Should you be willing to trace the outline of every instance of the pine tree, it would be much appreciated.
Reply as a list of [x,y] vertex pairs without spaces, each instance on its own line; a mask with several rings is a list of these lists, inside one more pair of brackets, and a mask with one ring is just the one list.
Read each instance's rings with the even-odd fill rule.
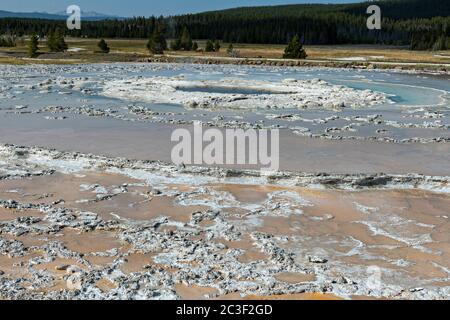
[[101,39],[98,44],[98,48],[100,49],[100,52],[105,53],[109,53],[110,51],[110,49],[107,43],[104,39]]
[[30,42],[28,48],[28,54],[30,58],[33,58],[37,56],[38,54],[38,38],[36,34],[33,34],[30,39]]
[[51,30],[47,37],[47,46],[50,51],[56,51],[56,43],[55,32]]
[[192,39],[187,28],[185,26],[184,28],[180,39],[181,47],[182,49],[186,51],[191,51],[192,49],[193,44]]
[[56,46],[57,52],[62,52],[67,50],[68,48],[68,46],[65,41],[64,37],[64,33],[60,30],[58,29],[55,34],[56,42]]
[[179,38],[175,38],[177,39],[172,40],[170,44],[170,49],[173,51],[177,51],[181,49],[181,39]]
[[240,55],[239,51],[235,50],[233,46],[234,45],[230,43],[227,49],[227,54],[231,57],[235,58],[239,58],[240,56]]
[[158,21],[150,38],[147,44],[147,47],[149,51],[153,54],[162,54],[165,52],[163,51],[167,49],[167,43],[164,34],[164,27],[162,23],[162,21]]
[[444,36],[440,36],[436,41],[433,46],[432,50],[434,51],[447,50],[448,46],[447,45],[447,38]]
[[283,58],[290,59],[306,59],[307,55],[305,50],[303,48],[302,44],[298,35],[295,35],[286,48],[284,53]]
[[233,53],[234,49],[233,45],[234,44],[230,43],[227,49],[227,52],[229,55]]
[[221,47],[220,43],[217,39],[214,43],[214,50],[215,52],[219,52]]
[[212,52],[216,51],[214,49],[214,44],[212,40],[207,40],[205,48],[206,53],[207,52]]
[[192,50],[195,51],[199,50],[198,49],[198,43],[197,42],[193,42]]
[[65,41],[63,32],[58,29],[57,31],[51,31],[48,36],[47,41],[47,46],[51,52],[62,52],[68,49],[68,47]]

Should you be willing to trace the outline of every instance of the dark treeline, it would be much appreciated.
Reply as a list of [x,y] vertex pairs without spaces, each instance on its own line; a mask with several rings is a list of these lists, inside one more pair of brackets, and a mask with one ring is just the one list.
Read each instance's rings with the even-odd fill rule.
[[12,18],[4,18],[0,19],[0,34],[14,34],[19,37],[35,33],[41,37],[43,37],[55,30],[66,30],[66,35],[77,37],[98,38],[148,38],[153,32],[155,25],[156,18],[152,17],[148,18],[139,17],[123,20],[82,21],[82,30],[67,30],[65,21],[34,19]]
[[384,17],[392,19],[403,19],[405,20],[413,18],[421,19],[423,18],[442,17],[446,17],[450,16],[450,0],[382,0],[380,1],[374,1],[356,4],[349,4],[344,6],[340,11],[356,15],[360,14],[365,11],[368,5],[374,4],[379,5],[382,10],[382,13]]
[[[249,7],[169,17],[149,18],[139,17],[122,20],[83,21],[82,30],[67,31],[69,36],[95,38],[150,38],[159,19],[165,26],[165,36],[169,38],[177,38],[181,36],[184,29],[188,29],[192,39],[218,39],[225,42],[275,44],[285,44],[297,34],[301,36],[301,41],[306,45],[337,44],[367,44],[408,45],[415,49],[445,49],[450,47],[450,0],[385,0],[367,3],[330,5],[292,5],[268,7]],[[45,36],[55,29],[65,27],[65,21],[5,18],[0,20],[0,33],[14,34],[20,36],[35,33],[41,36]],[[369,4],[378,4],[382,9],[382,30],[368,30],[366,26],[367,15],[366,10]]]
[[201,39],[209,38],[220,39],[226,42],[247,43],[282,44],[286,44],[294,35],[299,34],[305,44],[342,44],[351,43],[355,44],[387,42],[391,43],[402,42],[407,34],[392,33],[395,27],[389,22],[384,24],[385,29],[381,32],[369,31],[366,26],[366,18],[337,13],[328,14],[306,14],[297,17],[271,16],[264,17],[254,16],[239,18],[213,14],[204,16],[200,18],[194,16],[174,17],[172,24],[176,26],[187,25],[194,38]]
[[248,7],[237,8],[218,11],[215,13],[223,13],[229,16],[249,16],[253,15],[298,16],[306,13],[310,14],[325,13],[334,13],[339,12],[359,16],[366,16],[366,10],[369,5],[378,5],[382,9],[382,13],[384,17],[392,19],[401,19],[406,20],[416,18],[430,18],[438,16],[446,17],[450,15],[450,1],[446,0],[380,0],[378,1],[369,1],[357,3],[343,4],[308,4]]

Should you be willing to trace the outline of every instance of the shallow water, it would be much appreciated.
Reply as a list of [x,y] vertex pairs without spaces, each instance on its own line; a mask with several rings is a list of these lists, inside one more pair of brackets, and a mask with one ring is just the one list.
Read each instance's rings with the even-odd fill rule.
[[[282,169],[297,171],[328,172],[378,172],[401,173],[412,172],[430,174],[448,175],[450,171],[450,149],[447,143],[422,143],[437,138],[450,138],[450,110],[447,98],[450,89],[448,78],[436,76],[353,70],[281,68],[234,66],[209,66],[182,64],[98,64],[100,65],[14,67],[0,66],[0,73],[4,76],[0,80],[0,142],[51,147],[132,158],[170,161],[170,135],[173,129],[180,126],[189,127],[189,121],[198,120],[213,126],[236,126],[240,124],[282,128],[280,151]],[[190,109],[174,104],[148,103],[110,98],[102,95],[103,84],[110,79],[137,77],[182,77],[193,81],[202,80],[240,79],[279,82],[286,79],[322,79],[328,82],[358,89],[379,91],[389,95],[392,102],[360,109],[327,110],[322,108],[300,110],[296,109],[213,110]],[[183,91],[198,90],[249,95],[267,93],[264,88],[207,87],[184,87]],[[70,79],[85,79],[82,85],[66,86]],[[386,143],[367,139],[390,139],[398,142],[407,141],[411,143]],[[49,78],[59,80],[50,85],[38,86]],[[67,109],[49,110],[49,106],[60,106]],[[91,110],[102,110],[103,114],[95,114]],[[296,134],[298,127],[307,133]]]
[[[107,102],[113,103],[115,100],[95,95],[101,88],[97,82],[112,79],[132,77],[171,77],[182,76],[193,81],[198,80],[240,79],[259,80],[278,82],[284,79],[310,80],[319,78],[331,83],[352,87],[362,90],[368,89],[394,95],[393,100],[398,100],[397,104],[401,103],[409,106],[420,105],[434,106],[441,103],[440,95],[450,92],[449,79],[444,77],[370,71],[356,70],[299,68],[288,68],[236,66],[204,66],[184,64],[170,65],[140,64],[117,64],[103,65],[93,65],[50,67],[10,67],[0,66],[0,72],[2,76],[1,85],[12,86],[8,93],[13,98],[8,101],[1,101],[0,106],[7,107],[17,100],[25,104],[33,101],[33,105],[62,101],[68,102],[83,98],[96,105],[101,105]],[[93,90],[95,94],[85,95],[76,90],[63,90],[71,95],[67,100],[61,90],[51,91],[42,95],[29,92],[21,87],[48,79],[50,77],[61,77],[69,79],[84,77],[88,79],[85,87]],[[258,94],[264,90],[248,90],[244,88],[233,88],[227,91],[223,88],[215,87],[200,87],[190,88],[186,87],[180,89],[190,91],[204,90],[210,92]],[[153,104],[148,104],[149,108]]]

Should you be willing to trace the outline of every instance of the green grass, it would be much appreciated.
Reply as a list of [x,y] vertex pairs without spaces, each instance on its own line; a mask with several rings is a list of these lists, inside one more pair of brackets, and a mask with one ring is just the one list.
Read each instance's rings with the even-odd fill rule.
[[[147,39],[106,39],[111,50],[109,54],[99,54],[97,44],[100,39],[87,39],[69,38],[65,40],[71,49],[78,48],[83,49],[77,52],[49,53],[44,41],[39,44],[40,56],[36,59],[27,59],[27,43],[19,43],[15,48],[0,48],[0,63],[4,64],[55,63],[66,63],[70,64],[77,63],[118,62],[135,61],[150,56],[146,47]],[[450,63],[450,51],[443,52],[411,51],[404,48],[375,46],[306,46],[309,60],[324,60],[331,61],[351,57],[364,57],[370,61],[381,62],[440,63]],[[242,58],[264,58],[277,59],[282,57],[285,45],[237,44],[232,44]],[[174,56],[210,57],[227,57],[226,49],[229,43],[222,43],[220,52],[211,53],[178,51],[178,52],[167,51],[166,54]],[[198,40],[199,47],[204,49],[206,40]]]

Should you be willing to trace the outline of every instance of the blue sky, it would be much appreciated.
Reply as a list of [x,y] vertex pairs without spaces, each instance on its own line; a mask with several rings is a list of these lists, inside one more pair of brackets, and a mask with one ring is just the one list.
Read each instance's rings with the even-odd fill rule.
[[197,12],[242,6],[265,5],[302,3],[331,3],[362,2],[359,0],[163,0],[80,0],[0,0],[0,10],[23,12],[45,11],[50,13],[64,11],[67,6],[71,4],[76,4],[80,6],[83,11],[95,11],[103,13],[125,16],[142,15],[146,16],[163,14],[164,15]]

